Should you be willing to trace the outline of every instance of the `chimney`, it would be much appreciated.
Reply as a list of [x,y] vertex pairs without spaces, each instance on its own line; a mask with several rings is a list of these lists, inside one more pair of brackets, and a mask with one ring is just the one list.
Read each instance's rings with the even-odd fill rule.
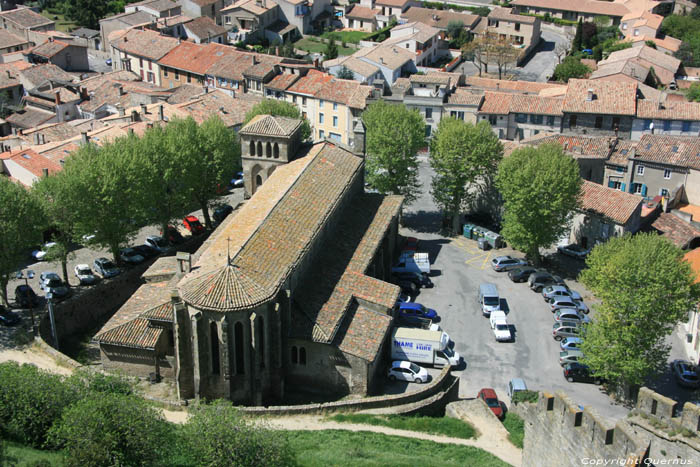
[[318,68],[319,66],[319,59],[317,58],[315,58],[313,62],[314,66],[314,68]]
[[55,91],[55,103],[56,105],[60,105],[62,103],[60,97],[60,89],[59,89]]
[[48,39],[49,42],[54,42],[53,36],[52,38],[51,35]]
[[45,135],[43,134],[38,135],[40,136],[40,144],[46,144]]
[[13,137],[14,136],[18,135],[17,134],[17,128],[13,126],[11,129]]
[[88,143],[89,142],[89,138],[87,132],[83,131],[82,133],[81,131],[81,144],[83,145]]
[[10,79],[12,78],[10,70],[6,70],[7,78]]
[[256,54],[255,56],[254,54],[252,57],[252,64],[255,65],[258,63],[257,58]]
[[497,90],[500,90],[500,82],[496,82],[496,86]]
[[118,89],[119,91],[119,95],[122,96],[126,93],[125,92],[123,88],[123,85],[119,85]]
[[48,177],[49,173],[49,169],[47,168],[42,168],[42,173],[44,178]]
[[384,64],[384,60],[383,57],[380,57],[380,63],[383,64]]
[[186,252],[176,252],[176,260],[178,264],[178,268],[181,273],[190,273],[192,264],[190,254]]
[[80,87],[80,93],[81,99],[88,99],[89,97],[88,91],[87,88]]
[[39,135],[36,131],[33,135],[34,144],[38,145],[39,143]]
[[118,115],[121,116],[125,116],[125,109],[123,107],[119,106],[117,107]]
[[589,102],[594,100],[594,90],[591,88],[590,87],[587,91],[586,101],[588,101]]
[[126,42],[124,43],[128,42],[128,37],[125,35],[123,38],[123,42]]
[[662,101],[659,101],[658,104],[658,110],[660,110],[664,109],[664,105]]
[[163,104],[160,104],[158,110],[158,117],[160,121],[164,121],[164,108]]
[[136,122],[140,121],[140,117],[138,112],[134,110],[134,111],[131,112],[131,122]]

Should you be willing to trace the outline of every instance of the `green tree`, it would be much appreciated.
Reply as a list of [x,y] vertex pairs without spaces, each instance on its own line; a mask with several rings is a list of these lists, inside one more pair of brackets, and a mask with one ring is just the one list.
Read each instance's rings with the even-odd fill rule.
[[696,102],[700,102],[700,83],[696,82],[692,84],[691,85],[686,92],[686,98],[690,101]]
[[645,233],[612,238],[607,242],[596,246],[586,260],[587,267],[580,275],[580,279],[602,302],[596,309],[597,313],[596,320],[586,326],[582,347],[585,357],[584,362],[613,385],[628,392],[644,383],[647,378],[664,370],[671,346],[666,339],[679,321],[686,317],[688,312],[696,307],[700,296],[700,291],[690,264],[683,259],[683,252],[665,238],[652,233]]
[[165,459],[168,454],[168,441],[173,439],[172,429],[153,406],[138,397],[119,394],[102,393],[91,395],[82,399],[66,409],[61,418],[50,430],[49,437],[52,444],[64,449],[66,465],[73,466],[142,465],[147,466],[167,465]]
[[567,82],[573,78],[584,78],[592,71],[589,67],[581,62],[579,59],[572,56],[567,56],[560,64],[555,67],[553,75],[553,79],[562,82]]
[[354,79],[354,75],[353,72],[344,65],[338,70],[337,77],[340,79],[346,79],[350,80]]
[[181,438],[183,449],[195,466],[291,466],[296,464],[294,454],[283,435],[278,431],[267,429],[261,424],[244,419],[231,403],[221,399],[209,404],[198,404],[192,408],[188,422],[182,427]]
[[251,110],[246,113],[244,125],[248,123],[254,116],[265,114],[294,118],[303,120],[301,132],[301,137],[304,141],[311,137],[311,127],[309,121],[304,117],[302,115],[298,107],[293,104],[292,103],[275,99],[263,99],[263,100],[251,108]]
[[8,306],[7,285],[10,278],[28,257],[28,249],[41,242],[41,229],[44,224],[41,206],[35,197],[31,196],[28,190],[4,177],[0,177],[0,216],[3,220],[0,224],[0,297],[4,306]]
[[107,2],[103,0],[65,0],[64,5],[64,11],[67,17],[81,26],[99,30],[99,20],[105,17],[109,11],[109,7]]
[[565,233],[574,210],[578,204],[582,182],[577,161],[564,153],[562,147],[557,144],[544,144],[537,147],[527,147],[516,150],[500,163],[496,177],[496,185],[504,200],[504,210],[502,234],[508,242],[518,249],[527,253],[528,257],[537,265],[540,261],[539,248],[550,246]]
[[370,105],[361,116],[366,128],[366,166],[367,182],[381,193],[399,194],[405,196],[405,201],[408,205],[415,200],[420,190],[417,172],[418,163],[417,152],[425,143],[426,122],[417,110],[411,110],[402,104],[389,104],[381,100]]
[[655,41],[651,40],[646,40],[645,43],[645,45],[654,49],[657,49],[657,45]]
[[431,194],[436,203],[443,211],[452,215],[453,221],[453,232],[459,229],[459,218],[469,194],[470,186],[477,181],[493,175],[503,154],[503,147],[488,123],[483,121],[475,125],[453,118],[443,118],[430,142],[430,164],[436,174],[432,177]]
[[572,44],[572,53],[578,52],[582,49],[583,41],[583,23],[580,17],[576,28],[576,32]]
[[465,26],[463,21],[457,20],[450,20],[448,23],[446,33],[447,31],[447,35],[450,39],[454,39],[458,37],[464,29]]
[[337,58],[338,54],[338,49],[337,45],[333,36],[331,36],[328,41],[324,52],[325,60],[329,60]]

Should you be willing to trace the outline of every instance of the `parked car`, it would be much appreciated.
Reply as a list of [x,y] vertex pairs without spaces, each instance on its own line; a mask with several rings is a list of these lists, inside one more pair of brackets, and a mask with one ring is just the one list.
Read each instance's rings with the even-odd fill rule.
[[577,292],[570,289],[564,285],[550,285],[543,288],[542,293],[543,298],[546,302],[550,302],[553,298],[558,297],[567,297],[571,298],[575,300],[581,301],[582,299],[581,295]]
[[587,324],[591,322],[590,318],[574,308],[561,308],[556,311],[554,315],[555,322],[567,321],[576,322],[580,324]]
[[554,340],[559,341],[566,337],[580,337],[581,330],[578,323],[569,321],[563,321],[561,322],[554,322],[552,329],[552,333]]
[[142,255],[138,254],[133,248],[125,248],[120,250],[120,256],[121,260],[128,264],[138,264],[142,263],[145,259]]
[[410,281],[403,280],[397,280],[397,284],[400,288],[402,293],[409,295],[413,297],[417,294],[419,288],[414,282]]
[[160,255],[160,251],[148,245],[145,244],[141,245],[136,245],[131,248],[139,255],[147,259]]
[[520,378],[514,378],[509,381],[507,388],[507,393],[508,397],[512,400],[513,396],[518,392],[527,391],[527,387],[524,380]]
[[170,247],[167,242],[163,237],[159,236],[148,236],[145,241],[144,244],[156,250],[160,253],[166,252],[170,250]]
[[573,299],[569,297],[554,297],[550,302],[550,308],[553,313],[562,308],[572,308],[576,309],[585,314],[589,313],[588,307],[581,301]]
[[402,251],[416,251],[418,247],[419,240],[415,237],[405,237],[404,242],[402,246]]
[[200,234],[204,232],[204,226],[200,223],[199,219],[195,216],[190,215],[183,218],[183,223],[185,227],[191,234],[196,235]]
[[229,215],[233,212],[233,207],[227,204],[216,207],[213,213],[213,220],[218,223],[220,223]]
[[557,251],[561,254],[581,259],[585,258],[590,251],[589,249],[585,249],[579,245],[573,244],[561,246],[557,246]]
[[602,384],[603,379],[597,376],[590,370],[588,366],[576,362],[574,363],[570,363],[564,366],[563,375],[568,382],[578,382],[593,383],[597,385]]
[[75,266],[74,271],[75,275],[78,279],[81,285],[91,285],[97,282],[97,277],[93,273],[88,264],[79,264]]
[[524,259],[514,258],[510,256],[499,256],[492,259],[491,265],[494,271],[501,272],[507,271],[528,265]]
[[399,317],[405,320],[409,321],[416,318],[429,319],[437,319],[437,312],[433,309],[428,308],[418,303],[403,303],[399,305]]
[[697,373],[698,368],[696,366],[689,362],[681,360],[674,360],[671,364],[671,369],[678,385],[688,388],[696,388],[700,387],[700,379]]
[[30,306],[35,307],[39,305],[39,298],[30,286],[24,284],[20,284],[15,289],[15,299],[17,304],[22,308],[29,308]]
[[401,292],[398,297],[396,306],[398,307],[401,303],[411,303],[413,300],[413,296],[403,292]]
[[532,273],[538,272],[537,268],[530,266],[523,266],[510,270],[508,273],[509,278],[514,282],[525,282],[529,277]]
[[30,256],[36,261],[43,261],[45,258],[48,252],[52,247],[56,246],[56,242],[48,242],[43,245],[40,249],[32,251]]
[[582,341],[580,337],[570,337],[568,338],[564,338],[560,343],[560,350],[575,350],[579,349]]
[[243,187],[244,185],[244,176],[243,172],[237,172],[231,180],[229,185],[233,188]]
[[426,382],[430,379],[426,369],[408,361],[393,361],[387,375],[391,381],[398,381],[396,380],[420,383]]
[[432,288],[434,285],[430,278],[429,278],[427,274],[423,273],[404,271],[406,272],[396,272],[392,274],[400,281],[409,281],[415,283],[419,287],[428,288]]
[[583,353],[579,350],[565,350],[560,352],[560,356],[559,360],[562,367],[569,363],[574,363],[579,361],[583,357]]
[[528,284],[530,288],[536,292],[541,292],[543,288],[549,285],[565,285],[565,283],[561,277],[551,274],[547,272],[543,271],[531,274],[528,279]]
[[57,274],[52,272],[44,272],[40,274],[40,288],[47,293],[51,293],[54,297],[58,298],[62,298],[67,296],[69,292],[68,288],[66,286]]
[[19,324],[21,321],[21,317],[19,314],[12,312],[8,310],[4,307],[0,306],[0,324],[7,326],[13,326]]
[[504,412],[499,401],[496,393],[494,389],[490,388],[482,388],[477,395],[477,397],[483,400],[499,420],[503,418]]
[[497,342],[509,342],[513,340],[513,336],[510,329],[509,325],[505,319],[501,319],[494,321],[492,329]]
[[97,273],[98,273],[104,278],[110,278],[120,274],[121,270],[114,265],[114,263],[106,258],[102,257],[94,261],[93,265]]

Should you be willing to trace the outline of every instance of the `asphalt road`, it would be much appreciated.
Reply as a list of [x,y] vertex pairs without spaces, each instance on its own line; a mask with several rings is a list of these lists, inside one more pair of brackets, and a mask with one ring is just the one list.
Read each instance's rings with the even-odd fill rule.
[[[612,401],[599,386],[581,383],[568,383],[559,364],[559,343],[551,337],[553,317],[541,295],[531,291],[525,283],[514,284],[509,280],[506,273],[497,273],[490,268],[490,261],[493,256],[504,254],[522,255],[509,249],[484,252],[477,249],[474,241],[461,237],[447,238],[439,234],[440,216],[429,194],[431,170],[423,160],[419,171],[424,193],[415,203],[404,210],[405,227],[401,233],[419,237],[421,249],[429,252],[433,268],[434,289],[422,289],[417,301],[436,310],[441,318],[440,324],[455,343],[455,349],[465,358],[466,366],[460,370],[460,397],[474,397],[482,387],[493,387],[500,397],[508,402],[505,389],[509,380],[515,377],[523,378],[530,389],[550,391],[564,390],[577,404],[594,406],[604,417],[617,418],[625,416],[628,410]],[[496,284],[508,310],[508,320],[515,332],[515,342],[497,343],[487,320],[480,312],[477,298],[479,285],[485,281]],[[591,295],[573,281],[567,281],[573,289],[579,291],[587,302]],[[595,319],[595,311],[589,315]]]
[[552,76],[554,69],[558,63],[558,59],[554,53],[554,50],[557,44],[567,42],[566,36],[547,30],[542,30],[541,34],[542,40],[529,59],[523,66],[515,68],[512,71],[516,79],[527,81],[532,81],[545,82]]

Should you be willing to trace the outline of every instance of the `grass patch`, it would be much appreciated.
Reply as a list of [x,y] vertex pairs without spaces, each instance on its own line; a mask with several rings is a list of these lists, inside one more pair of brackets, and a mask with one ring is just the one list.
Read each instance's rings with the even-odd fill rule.
[[64,465],[62,452],[58,451],[46,451],[40,450],[9,441],[3,440],[1,442],[4,448],[4,460],[7,464],[17,467],[27,467],[35,465],[54,466],[58,467]]
[[329,418],[337,422],[365,424],[379,426],[384,426],[392,428],[447,436],[466,439],[476,438],[476,432],[473,426],[466,422],[454,418],[444,417],[409,416],[391,415],[349,414],[338,414]]
[[51,20],[55,21],[55,26],[56,30],[63,32],[70,32],[75,29],[79,27],[76,23],[68,19],[62,14],[56,14],[50,13],[46,10],[42,10],[40,14],[45,17]]
[[532,403],[536,403],[538,400],[539,394],[537,391],[529,390],[522,391],[518,391],[514,393],[511,399],[513,403],[527,402]]
[[335,38],[336,42],[342,42],[358,44],[362,40],[372,34],[364,31],[329,31],[324,33],[321,37],[325,39]]
[[453,467],[469,465],[483,467],[497,467],[509,465],[487,452],[471,446],[465,446],[442,444],[424,440],[385,435],[380,433],[360,432],[353,432],[342,430],[326,430],[322,431],[289,431],[287,438],[301,466],[319,467],[332,466],[380,466],[384,465],[397,466],[436,465],[437,462],[442,467]]
[[[310,53],[324,53],[326,50],[326,43],[318,41],[314,41],[308,38],[303,38],[294,43],[295,48],[304,50]],[[337,42],[338,52],[339,55],[351,55],[356,50],[348,47],[342,47],[342,44],[338,43]]]
[[521,449],[523,448],[524,434],[524,423],[522,419],[517,415],[511,412],[507,412],[504,420],[503,424],[509,433],[508,438],[515,446]]

